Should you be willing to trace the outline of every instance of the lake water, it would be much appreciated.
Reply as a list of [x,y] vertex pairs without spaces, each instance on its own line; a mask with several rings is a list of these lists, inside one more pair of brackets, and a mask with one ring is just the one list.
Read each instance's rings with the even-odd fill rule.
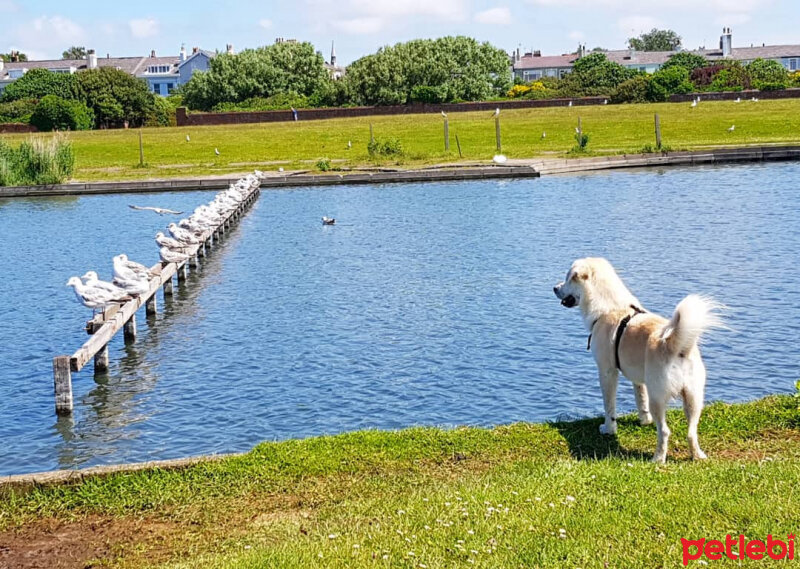
[[[120,335],[110,344],[110,373],[95,379],[91,365],[73,377],[74,416],[58,419],[53,412],[52,356],[72,353],[88,338],[82,328],[90,312],[75,301],[66,279],[93,268],[108,279],[113,255],[123,252],[149,265],[158,258],[152,235],[170,220],[128,208],[128,203],[189,210],[213,196],[206,192],[0,200],[0,362],[0,474],[246,450],[261,441],[370,428],[392,429],[413,425],[489,425],[601,414],[601,395],[578,312],[562,308],[551,291],[576,256],[608,256],[646,308],[668,315],[688,292],[708,293],[728,305],[729,330],[710,333],[703,351],[708,370],[707,400],[743,401],[790,390],[800,375],[800,309],[795,299],[800,287],[800,165],[793,163],[684,169],[621,171],[538,179],[278,190],[264,190],[251,212],[168,303],[151,323],[139,312],[139,341],[126,348]],[[635,407],[628,381],[621,381],[620,410]],[[337,217],[336,227],[321,226],[321,215]]]

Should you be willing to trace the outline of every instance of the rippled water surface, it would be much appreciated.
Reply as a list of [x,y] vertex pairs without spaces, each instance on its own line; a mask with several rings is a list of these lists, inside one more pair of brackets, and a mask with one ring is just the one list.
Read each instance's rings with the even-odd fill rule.
[[[741,401],[788,390],[800,375],[800,309],[795,301],[800,285],[798,163],[691,169],[622,171],[540,179],[265,191],[240,224],[167,305],[149,322],[140,311],[138,343],[125,347],[120,334],[111,344],[109,374],[95,378],[90,367],[73,376],[75,411],[70,419],[57,419],[53,411],[52,356],[71,353],[88,338],[82,328],[88,314],[64,285],[69,277],[93,268],[108,278],[112,256],[120,252],[151,265],[158,256],[151,236],[170,220],[126,207],[132,203],[190,210],[214,195],[206,192],[0,200],[0,362],[0,474],[245,450],[260,441],[368,428],[397,428],[412,425],[494,424],[600,413],[603,406],[579,313],[561,308],[551,290],[576,256],[607,255],[647,309],[667,314],[687,292],[709,293],[728,305],[731,330],[711,333],[703,350],[709,374],[707,400]],[[630,385],[623,381],[619,408],[634,407]],[[336,227],[322,227],[321,215],[337,217]]]

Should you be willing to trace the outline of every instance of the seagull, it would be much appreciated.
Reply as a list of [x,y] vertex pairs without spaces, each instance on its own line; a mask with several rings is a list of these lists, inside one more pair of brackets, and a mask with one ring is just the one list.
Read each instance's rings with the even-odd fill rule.
[[327,218],[329,217],[323,215],[322,220],[323,225],[334,225],[335,223],[335,218]]
[[186,249],[186,244],[182,243],[175,239],[165,236],[163,232],[158,232],[155,236],[155,240],[158,245],[162,247],[166,247],[171,249],[182,250]]
[[441,114],[443,118],[447,118],[447,115],[442,109]]
[[579,128],[577,127],[575,127],[575,132],[576,134],[580,134],[581,132]]
[[176,223],[172,223],[168,225],[168,229],[170,233],[176,240],[181,242],[187,245],[196,244],[200,242],[194,235],[194,234],[187,230],[178,226]]
[[121,297],[127,294],[125,290],[115,285],[111,282],[99,280],[97,273],[94,271],[88,271],[81,277],[81,279],[87,287],[91,287],[116,297]]
[[541,137],[543,139],[547,138],[546,137],[546,133],[547,132],[543,131]]
[[741,98],[739,97],[737,97],[734,101],[735,103],[739,103],[741,102]]
[[152,276],[150,270],[142,264],[131,261],[128,258],[126,254],[120,254],[113,258],[114,270],[115,277],[116,276],[123,279],[128,279],[132,273],[137,278],[148,278]]
[[214,149],[216,155],[219,156],[220,154],[219,150],[216,147],[215,150]]
[[754,97],[750,100],[752,100],[752,102],[758,102],[759,100],[758,98]]
[[500,113],[500,107],[496,108],[492,116],[495,118],[499,117]]
[[606,105],[608,104],[608,100],[606,99],[605,98],[603,104]]
[[283,167],[279,167],[278,170],[280,172],[284,172],[284,168]]
[[493,162],[497,164],[501,164],[506,163],[507,159],[508,158],[504,155],[500,154],[501,155],[495,155],[493,158]]
[[190,137],[187,133],[186,138],[186,142],[190,142]]
[[112,283],[125,290],[127,294],[137,296],[149,292],[150,288],[150,283],[149,279],[145,277],[125,278],[118,278],[116,275]]
[[93,287],[83,284],[79,278],[74,276],[67,281],[66,286],[71,286],[79,302],[88,308],[92,308],[94,312],[99,309],[102,310],[110,305],[124,302],[132,298],[126,294],[115,296]]
[[735,125],[732,125],[731,127],[727,129],[729,133],[730,132],[734,132],[735,129]]
[[573,105],[572,101],[570,100],[568,103],[568,107],[572,107]]
[[349,139],[347,145],[348,150],[350,150],[352,147],[352,143]]
[[167,247],[160,247],[159,252],[160,258],[163,263],[175,263],[177,264],[185,261],[189,259],[189,255],[174,250]]
[[692,101],[691,106],[692,108],[696,107],[698,102],[697,101],[696,99]]
[[143,206],[129,205],[130,208],[135,210],[142,211],[152,211],[160,215],[164,215],[168,214],[177,215],[183,214],[185,212],[167,209],[163,208],[148,206]]

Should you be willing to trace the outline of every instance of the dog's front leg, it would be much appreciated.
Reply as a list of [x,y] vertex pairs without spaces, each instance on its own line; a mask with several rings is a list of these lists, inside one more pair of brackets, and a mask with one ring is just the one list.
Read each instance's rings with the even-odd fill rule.
[[603,398],[605,414],[605,421],[600,427],[601,434],[615,435],[617,431],[616,402],[616,394],[618,383],[619,371],[615,368],[611,368],[600,372],[599,377]]

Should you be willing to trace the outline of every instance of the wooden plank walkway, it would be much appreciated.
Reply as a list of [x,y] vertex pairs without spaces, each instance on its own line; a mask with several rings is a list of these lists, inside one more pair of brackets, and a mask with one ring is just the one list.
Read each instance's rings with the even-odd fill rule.
[[73,407],[72,386],[71,373],[81,371],[93,358],[96,373],[106,371],[108,367],[108,344],[122,328],[126,343],[135,341],[136,333],[136,312],[144,305],[148,315],[155,314],[157,310],[157,292],[163,288],[164,297],[173,295],[173,277],[177,276],[178,285],[185,282],[189,268],[196,268],[199,264],[199,259],[205,257],[228,231],[251,207],[260,193],[260,185],[249,188],[247,197],[214,228],[207,231],[200,237],[200,243],[188,246],[185,250],[189,257],[186,261],[179,263],[159,263],[150,268],[154,276],[150,279],[150,288],[147,293],[140,295],[125,303],[111,307],[87,322],[86,330],[92,337],[71,355],[62,355],[54,357],[53,364],[56,414],[71,414]]

